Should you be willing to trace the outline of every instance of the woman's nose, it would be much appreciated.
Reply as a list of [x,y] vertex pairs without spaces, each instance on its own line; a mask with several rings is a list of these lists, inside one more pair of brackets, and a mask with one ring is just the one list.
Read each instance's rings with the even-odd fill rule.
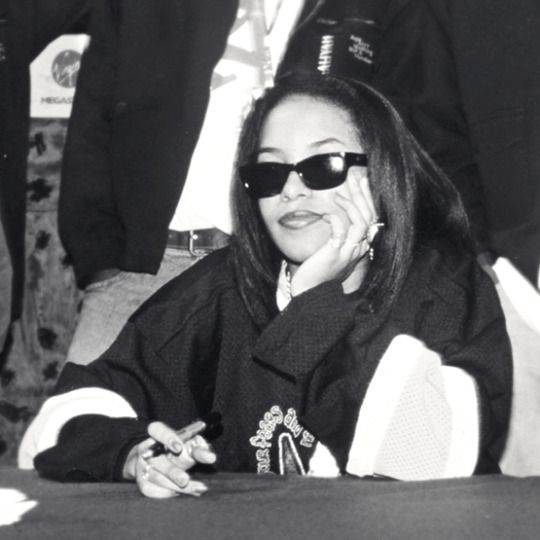
[[281,197],[288,199],[294,199],[300,196],[307,196],[312,192],[306,185],[303,181],[299,173],[295,171],[291,171],[283,188],[281,192]]

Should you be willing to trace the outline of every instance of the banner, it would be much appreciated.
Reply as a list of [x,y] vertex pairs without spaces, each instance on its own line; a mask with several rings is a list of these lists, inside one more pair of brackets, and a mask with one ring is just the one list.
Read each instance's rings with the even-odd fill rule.
[[83,34],[62,36],[50,43],[31,65],[31,118],[68,118],[70,115],[82,54],[88,43],[89,37]]

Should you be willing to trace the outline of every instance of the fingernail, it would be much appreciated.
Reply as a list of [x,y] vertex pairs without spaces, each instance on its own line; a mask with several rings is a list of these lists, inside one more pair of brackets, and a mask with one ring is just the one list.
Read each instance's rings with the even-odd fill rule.
[[171,445],[171,449],[178,455],[181,454],[184,448],[183,444],[179,442],[174,441]]
[[217,455],[213,452],[212,452],[208,454],[210,464],[212,464],[216,462],[217,460]]
[[185,489],[188,485],[190,481],[190,477],[186,474],[178,473],[180,474],[176,474],[173,478],[174,481],[180,489]]

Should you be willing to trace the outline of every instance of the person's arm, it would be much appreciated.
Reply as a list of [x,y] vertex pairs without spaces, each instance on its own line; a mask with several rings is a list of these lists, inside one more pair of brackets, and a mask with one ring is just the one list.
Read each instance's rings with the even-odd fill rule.
[[[177,432],[162,422],[153,422],[148,427],[149,438],[131,448],[124,462],[122,476],[123,480],[131,480],[136,482],[141,493],[151,498],[168,498],[181,494],[199,496],[208,490],[203,482],[192,479],[187,471],[197,464],[213,465],[216,461],[217,456],[212,448],[202,436],[197,434],[187,426]],[[154,448],[157,443],[161,444],[165,448],[165,452],[154,455]],[[190,426],[196,426],[198,422],[194,422]]]
[[[84,286],[91,275],[98,270],[118,267],[117,257],[120,252],[122,239],[117,236],[120,228],[113,187],[111,159],[111,138],[116,66],[115,61],[118,53],[117,16],[112,0],[95,0],[90,27],[90,45],[83,55],[67,135],[62,168],[62,179],[59,206],[59,232],[64,246],[74,266],[75,274],[80,286]],[[93,250],[91,246],[99,246],[99,253]]]
[[150,422],[160,421],[175,429],[186,426],[201,414],[210,412],[214,383],[212,376],[219,346],[216,330],[219,326],[221,290],[229,291],[229,285],[220,286],[220,276],[223,276],[223,251],[210,255],[159,290],[133,315],[111,347],[98,359],[87,366],[66,364],[55,389],[55,396],[48,400],[26,433],[19,452],[19,467],[32,468],[34,464],[43,475],[68,481],[75,470],[80,477],[111,481],[123,479],[125,459],[133,446],[148,437],[147,428]]
[[[35,468],[44,476],[63,481],[79,479],[108,481],[121,480],[123,463],[130,448],[147,437],[147,428],[152,416],[152,403],[148,396],[144,364],[153,364],[155,372],[163,362],[134,324],[128,323],[114,344],[100,359],[89,366],[80,366],[70,363],[66,364],[57,383],[54,396],[47,400],[25,434],[19,450],[19,466],[23,468]],[[159,383],[163,392],[168,381],[164,377]]]
[[[183,436],[162,422],[151,422],[137,417],[127,402],[118,394],[95,387],[88,387],[68,392],[49,399],[26,434],[19,453],[19,466],[23,467],[24,461],[30,459],[36,448],[40,450],[33,459],[33,464],[41,476],[61,481],[134,481],[143,495],[156,498],[167,498],[181,494],[198,496],[207,490],[202,482],[191,479],[188,470],[198,463],[213,464],[217,457],[204,438],[196,433],[187,433]],[[154,447],[158,443],[162,444],[166,451],[155,454]]]
[[[25,434],[19,450],[19,468],[34,468],[44,477],[64,482],[75,481],[134,481],[143,495],[156,498],[165,498],[181,494],[198,496],[207,490],[203,483],[191,479],[188,472],[196,463],[213,464],[217,457],[201,435],[195,434],[182,439],[171,426],[175,420],[181,422],[195,414],[194,407],[174,396],[191,394],[180,382],[187,375],[161,357],[133,323],[128,323],[111,349],[89,367],[68,363],[62,373],[56,388],[57,395],[47,400]],[[159,442],[167,449],[164,453],[153,456],[152,445]],[[156,418],[164,419],[167,423],[151,421]]]
[[477,472],[497,470],[497,464],[503,450],[509,424],[513,377],[512,353],[503,312],[493,282],[475,260],[465,258],[451,269],[443,264],[434,267],[431,283],[425,282],[425,286],[431,288],[433,300],[419,325],[419,337],[440,353],[444,365],[459,368],[473,377],[477,388],[480,417],[480,452]]
[[445,262],[435,250],[418,259],[391,317],[404,335],[397,336],[383,354],[361,406],[347,467],[348,473],[377,473],[402,479],[416,479],[465,476],[475,473],[499,472],[498,464],[507,434],[512,396],[512,355],[503,315],[493,283],[473,258],[464,253],[452,262]]
[[478,252],[487,250],[487,223],[480,174],[464,111],[452,46],[443,14],[436,16],[428,2],[421,0],[389,1],[380,40],[380,47],[373,77],[372,84],[388,96],[403,116],[409,128],[429,154],[451,179],[461,195],[472,224]]

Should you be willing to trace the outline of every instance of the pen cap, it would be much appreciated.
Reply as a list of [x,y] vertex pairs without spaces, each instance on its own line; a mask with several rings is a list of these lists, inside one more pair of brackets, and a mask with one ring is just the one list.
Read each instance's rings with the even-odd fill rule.
[[201,434],[209,441],[216,439],[223,431],[222,421],[222,417],[220,413],[213,411],[208,414],[201,417],[201,420],[207,425]]

